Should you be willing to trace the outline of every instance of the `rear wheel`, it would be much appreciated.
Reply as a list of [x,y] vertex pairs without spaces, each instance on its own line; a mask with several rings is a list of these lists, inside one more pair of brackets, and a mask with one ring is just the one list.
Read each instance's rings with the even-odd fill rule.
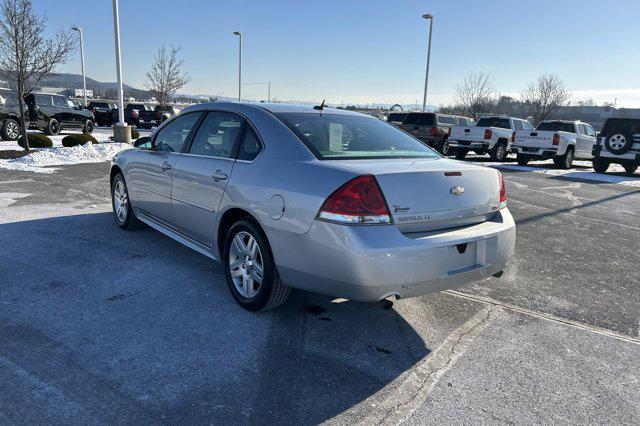
[[223,254],[223,264],[227,284],[235,300],[245,309],[251,311],[265,311],[279,307],[286,301],[291,289],[283,283],[277,271],[269,244],[261,229],[253,220],[241,219],[230,228],[225,239]]
[[630,164],[629,165],[625,165],[623,166],[625,171],[628,175],[633,175],[636,171],[638,169],[638,165],[634,165]]
[[525,166],[529,163],[530,159],[529,157],[524,155],[518,154],[517,157],[517,164],[521,166]]
[[44,130],[46,135],[58,135],[60,131],[60,126],[59,122],[55,119],[54,118],[50,119],[46,126]]
[[459,160],[463,160],[466,156],[468,154],[468,150],[467,149],[463,149],[457,148],[455,154],[455,158]]
[[448,140],[445,139],[442,144],[441,151],[441,153],[445,156],[447,156],[451,154],[451,150],[449,145]]
[[505,160],[507,156],[507,147],[505,143],[501,142],[498,142],[490,152],[490,157],[493,161],[497,161],[501,162]]
[[564,155],[554,157],[553,160],[555,165],[560,168],[565,169],[571,169],[574,157],[574,152],[572,147],[568,147]]
[[0,134],[1,138],[6,141],[13,141],[18,139],[20,132],[20,126],[16,120],[12,119],[6,119],[2,127]]
[[83,128],[83,133],[87,134],[91,134],[93,132],[94,128],[94,124],[92,120],[86,120],[85,124]]
[[597,173],[605,173],[609,167],[610,165],[611,164],[607,161],[600,158],[594,158],[592,162],[594,171]]
[[122,173],[118,173],[113,179],[111,184],[112,206],[116,222],[121,229],[132,230],[139,228],[142,224],[137,218],[131,206],[130,198],[128,193],[128,189]]

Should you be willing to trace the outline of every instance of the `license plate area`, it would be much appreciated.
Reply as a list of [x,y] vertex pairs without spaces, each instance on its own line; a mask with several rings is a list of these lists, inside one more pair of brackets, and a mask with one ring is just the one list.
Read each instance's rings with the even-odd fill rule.
[[443,268],[444,276],[450,276],[466,272],[484,267],[489,264],[493,263],[493,257],[495,253],[497,238],[491,238],[457,244],[446,247],[445,257],[443,261]]

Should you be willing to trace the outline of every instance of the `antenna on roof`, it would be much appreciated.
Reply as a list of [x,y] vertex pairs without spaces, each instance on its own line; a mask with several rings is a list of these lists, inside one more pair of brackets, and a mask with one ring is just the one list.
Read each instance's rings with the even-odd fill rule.
[[320,105],[317,105],[313,107],[315,110],[323,110],[324,108],[325,101],[324,99]]

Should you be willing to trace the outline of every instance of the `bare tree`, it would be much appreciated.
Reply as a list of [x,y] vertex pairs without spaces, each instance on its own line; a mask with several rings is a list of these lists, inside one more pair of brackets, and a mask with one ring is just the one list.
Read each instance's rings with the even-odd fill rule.
[[539,76],[537,80],[529,85],[521,95],[522,100],[527,106],[534,121],[535,125],[558,111],[560,107],[568,102],[570,95],[565,86],[564,82],[555,74],[548,73]]
[[490,74],[482,72],[472,72],[465,77],[465,79],[461,85],[457,85],[455,89],[456,93],[455,99],[461,108],[475,120],[477,120],[478,114],[490,111],[494,103],[494,87]]
[[43,35],[46,25],[46,17],[39,17],[33,9],[31,0],[4,0],[0,6],[0,71],[4,77],[17,92],[20,112],[21,132],[25,140],[24,149],[29,152],[29,145],[27,137],[27,119],[25,111],[24,97],[31,93],[43,79],[55,72],[57,67],[66,61],[74,53],[76,44],[75,39],[69,31],[60,31],[54,39],[45,39]]
[[164,111],[164,107],[169,103],[176,92],[187,84],[190,80],[189,75],[182,71],[183,61],[177,58],[181,48],[172,46],[169,51],[164,45],[159,50],[150,71],[146,73],[146,87],[156,99],[161,107],[161,111]]

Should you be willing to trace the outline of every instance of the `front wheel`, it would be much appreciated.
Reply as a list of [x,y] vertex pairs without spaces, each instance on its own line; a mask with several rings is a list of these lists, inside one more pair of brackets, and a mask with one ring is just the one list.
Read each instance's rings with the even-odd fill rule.
[[46,135],[58,135],[60,131],[60,126],[59,122],[55,119],[54,118],[50,119],[46,126],[44,130]]
[[141,223],[137,218],[132,208],[126,183],[122,174],[118,173],[113,179],[111,184],[112,206],[116,222],[121,229],[132,230],[139,228]]
[[463,160],[466,156],[468,154],[468,150],[467,149],[463,149],[457,148],[455,154],[455,158],[459,160]]
[[626,174],[631,175],[633,175],[636,171],[638,169],[638,165],[634,165],[630,164],[629,165],[625,165],[623,166],[626,173]]
[[6,119],[2,127],[0,134],[1,138],[6,141],[13,141],[17,140],[20,134],[20,126],[16,120],[12,119]]
[[91,134],[93,132],[94,128],[94,124],[92,120],[86,120],[85,124],[83,128],[83,133],[87,134]]
[[441,153],[445,156],[447,156],[451,154],[451,150],[449,145],[448,140],[445,139],[442,144],[441,151]]
[[554,157],[553,160],[556,166],[563,169],[571,169],[574,157],[574,153],[573,149],[569,147],[566,151],[564,155]]
[[278,307],[286,301],[291,289],[283,283],[277,271],[268,241],[259,227],[253,220],[243,219],[234,224],[228,232],[225,240],[222,260],[227,284],[233,296],[239,305],[249,311],[267,311]]
[[517,157],[517,164],[521,166],[525,166],[529,163],[530,159],[529,157],[524,155],[518,154]]

